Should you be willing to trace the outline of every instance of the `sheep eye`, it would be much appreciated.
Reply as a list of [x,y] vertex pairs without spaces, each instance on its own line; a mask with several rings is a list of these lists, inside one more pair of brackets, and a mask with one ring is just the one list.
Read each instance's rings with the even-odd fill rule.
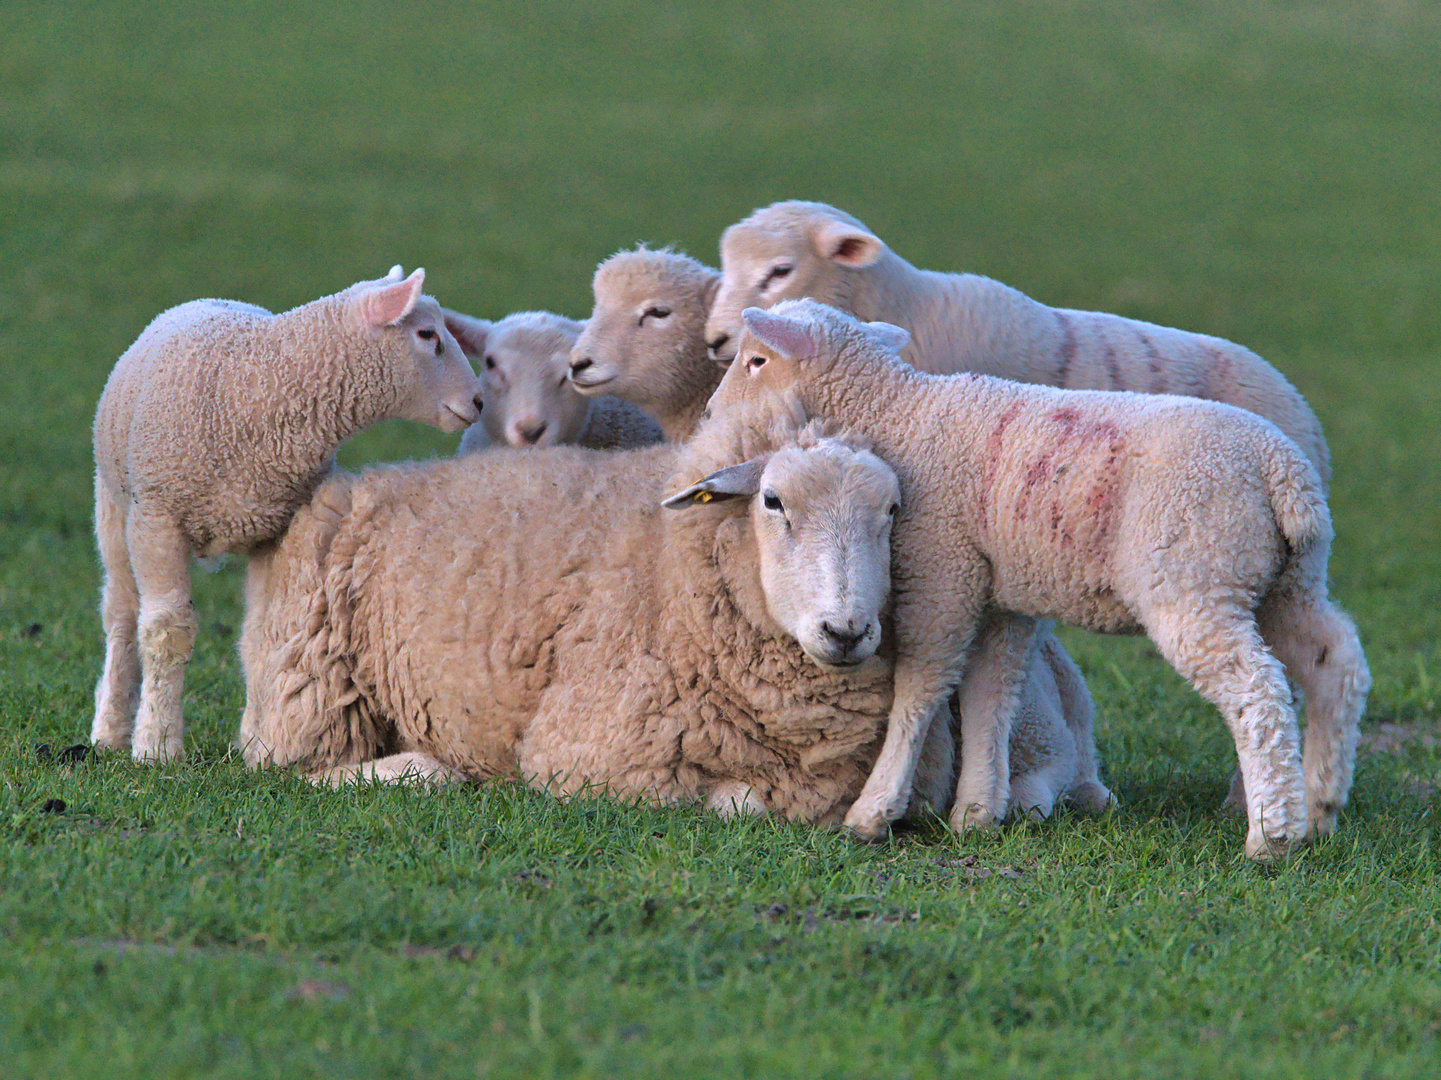
[[892,503],[888,510],[888,514],[893,518],[899,513],[900,508],[898,503]]
[[782,502],[777,495],[772,492],[766,492],[763,497],[763,504],[766,509],[771,511],[780,512],[784,510]]
[[652,306],[645,310],[638,321],[638,325],[643,325],[646,318],[664,319],[671,314],[671,309],[661,306]]
[[747,359],[747,366],[751,371],[761,368],[766,362],[767,358],[760,355],[754,355]]
[[782,280],[792,272],[793,267],[788,264],[781,264],[770,269],[762,283],[762,289],[768,288],[774,282]]
[[484,359],[485,366],[487,370],[494,370],[497,366],[496,362],[493,356],[487,354]]
[[437,335],[435,330],[428,328],[422,328],[417,331],[417,336],[421,339],[427,341],[435,339]]

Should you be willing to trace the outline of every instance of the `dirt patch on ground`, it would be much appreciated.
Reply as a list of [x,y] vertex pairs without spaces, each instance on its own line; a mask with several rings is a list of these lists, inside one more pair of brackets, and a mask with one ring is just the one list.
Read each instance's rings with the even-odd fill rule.
[[1362,752],[1381,754],[1392,753],[1415,746],[1431,749],[1441,745],[1441,722],[1434,722],[1411,724],[1383,723],[1362,730],[1357,748]]

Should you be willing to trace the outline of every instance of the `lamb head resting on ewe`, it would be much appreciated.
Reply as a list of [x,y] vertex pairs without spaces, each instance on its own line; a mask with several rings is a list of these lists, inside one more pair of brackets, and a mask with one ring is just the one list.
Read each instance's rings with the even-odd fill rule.
[[404,278],[398,265],[383,280],[367,281],[281,314],[229,300],[198,300],[168,310],[156,318],[117,362],[100,397],[94,424],[96,531],[104,572],[102,618],[107,650],[90,737],[97,746],[130,747],[137,760],[170,760],[182,749],[181,691],[198,627],[190,600],[189,558],[250,551],[277,538],[331,468],[340,443],[378,421],[401,417],[455,433],[478,419],[479,384],[432,297],[422,296],[423,270]]

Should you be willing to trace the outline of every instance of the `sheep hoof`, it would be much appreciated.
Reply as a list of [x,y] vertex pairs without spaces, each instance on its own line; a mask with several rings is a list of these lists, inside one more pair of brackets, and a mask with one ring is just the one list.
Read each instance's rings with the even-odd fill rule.
[[857,839],[867,842],[876,842],[886,837],[889,832],[890,822],[884,814],[876,812],[860,813],[853,807],[844,820],[842,827]]
[[1308,817],[1309,837],[1329,836],[1335,833],[1338,827],[1339,809],[1333,806],[1324,806],[1312,809]]
[[1255,861],[1265,863],[1281,861],[1294,852],[1306,840],[1304,835],[1299,836],[1288,834],[1268,835],[1258,830],[1252,830],[1245,847],[1246,856]]
[[1079,784],[1066,795],[1066,802],[1074,809],[1088,813],[1099,814],[1107,812],[1117,806],[1119,801],[1112,792],[1099,782],[1086,781]]
[[137,730],[132,743],[132,757],[135,762],[151,764],[172,762],[182,757],[183,737],[178,733],[154,734]]
[[982,805],[973,803],[964,807],[958,806],[953,809],[950,816],[950,822],[954,831],[961,832],[972,830],[996,828],[1000,823],[1000,818]]

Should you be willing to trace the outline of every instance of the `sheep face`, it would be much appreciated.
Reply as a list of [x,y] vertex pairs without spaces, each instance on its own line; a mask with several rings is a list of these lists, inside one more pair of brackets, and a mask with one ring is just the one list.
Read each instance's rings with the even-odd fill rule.
[[393,416],[434,426],[450,434],[462,430],[479,418],[480,408],[477,398],[481,388],[457,341],[446,328],[441,308],[432,298],[421,295],[425,271],[418,269],[402,280],[397,266],[387,278],[355,289],[348,297],[348,314],[353,324],[379,346],[398,404]]
[[571,380],[577,391],[588,396],[615,395],[657,415],[670,408],[674,385],[684,380],[685,369],[703,347],[704,324],[720,280],[714,271],[681,254],[643,249],[618,253],[600,265],[593,280],[595,307],[583,333],[577,340],[570,359]]
[[756,549],[758,577],[767,614],[820,668],[851,668],[871,658],[881,641],[881,618],[890,590],[890,534],[899,506],[899,484],[893,471],[872,453],[836,438],[808,439],[717,472],[664,501],[667,508],[678,509],[740,498],[748,499],[748,521]]
[[484,408],[480,417],[490,444],[516,447],[549,446],[578,442],[586,431],[591,406],[568,382],[570,352],[585,324],[547,312],[519,312],[493,323],[446,311],[447,325],[453,328],[467,355],[480,364]]
[[723,364],[734,358],[742,327],[742,312],[749,307],[768,308],[784,300],[808,297],[840,307],[848,306],[855,272],[874,264],[885,251],[885,245],[852,217],[820,203],[788,202],[767,207],[726,230],[721,241],[722,282],[704,332],[712,357]]

